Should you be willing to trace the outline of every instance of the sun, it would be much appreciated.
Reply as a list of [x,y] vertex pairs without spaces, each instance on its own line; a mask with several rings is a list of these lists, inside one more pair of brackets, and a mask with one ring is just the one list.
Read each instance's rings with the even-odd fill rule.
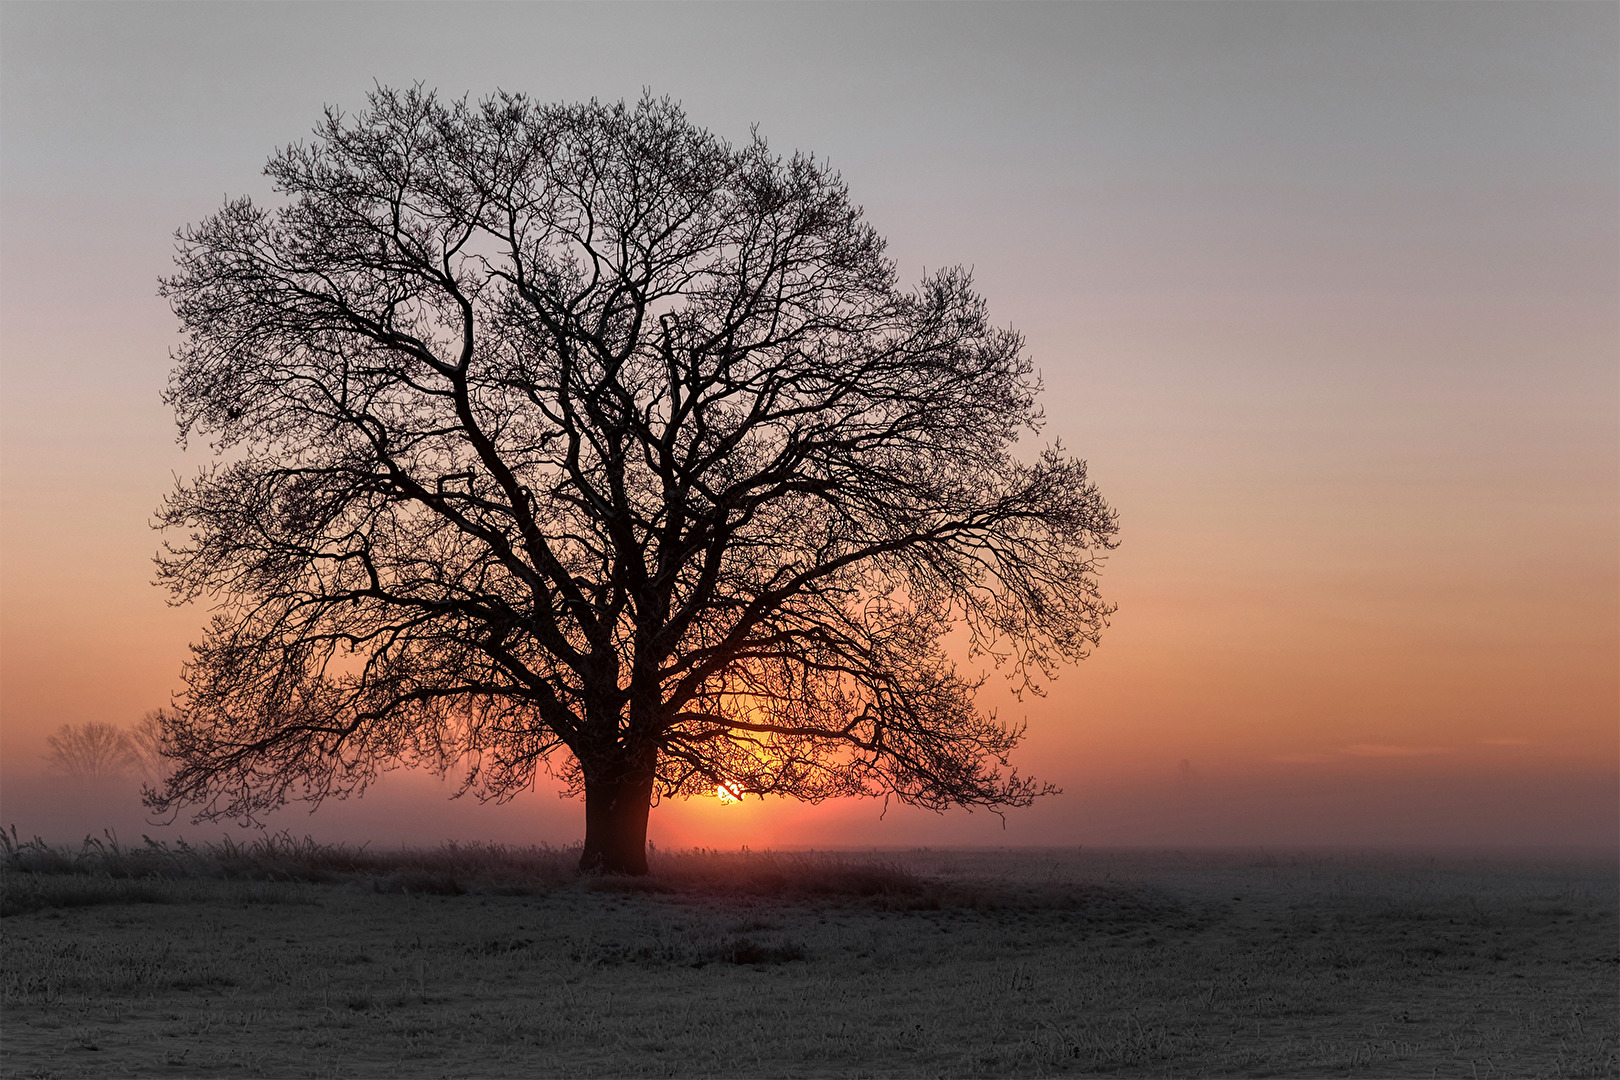
[[716,796],[722,804],[729,804],[741,802],[741,794],[728,785],[723,783],[716,786]]

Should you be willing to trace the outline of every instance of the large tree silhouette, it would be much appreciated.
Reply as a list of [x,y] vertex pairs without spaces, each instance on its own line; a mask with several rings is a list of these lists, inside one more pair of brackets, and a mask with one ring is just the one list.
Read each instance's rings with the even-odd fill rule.
[[908,293],[838,176],[809,156],[776,157],[759,138],[737,148],[694,126],[671,101],[546,106],[514,94],[449,105],[422,91],[377,90],[357,117],[330,111],[312,142],[278,151],[266,168],[282,198],[273,210],[242,198],[178,234],[177,273],[162,284],[185,332],[167,394],[183,435],[210,438],[217,463],[176,487],[159,512],[177,535],[157,562],[178,603],[210,597],[217,613],[187,668],[179,709],[164,712],[172,775],[146,798],[153,809],[246,819],[291,800],[350,794],[398,764],[464,771],[467,791],[498,799],[530,786],[545,765],[586,798],[585,868],[644,873],[648,807],[660,797],[731,792],[809,798],[881,794],[928,808],[1021,806],[1046,789],[1007,765],[1021,731],[984,714],[941,645],[949,631],[1027,688],[1094,644],[1108,614],[1094,581],[1098,553],[1114,545],[1115,518],[1074,457],[1014,447],[1037,428],[1036,383],[1018,333],[992,325],[964,270],[939,271]]

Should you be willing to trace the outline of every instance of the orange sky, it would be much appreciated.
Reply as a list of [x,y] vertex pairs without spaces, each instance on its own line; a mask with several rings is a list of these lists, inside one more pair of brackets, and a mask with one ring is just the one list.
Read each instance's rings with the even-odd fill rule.
[[[548,98],[637,96],[643,84],[683,100],[692,118],[736,138],[755,120],[778,147],[810,149],[839,167],[909,278],[944,263],[970,263],[997,319],[1022,329],[1045,380],[1048,433],[1085,457],[1123,524],[1102,582],[1120,611],[1096,655],[1035,700],[986,699],[1030,726],[1021,764],[1066,792],[1007,819],[851,806],[673,805],[654,810],[653,838],[664,844],[1615,844],[1620,705],[1620,351],[1616,8],[1597,5],[1183,5],[984,8],[545,8],[408,8],[360,35],[361,8],[7,7],[0,41],[0,820],[47,832],[139,824],[128,792],[92,797],[38,777],[44,734],[66,722],[130,721],[167,699],[205,610],[167,608],[151,580],[149,515],[175,473],[203,459],[179,452],[160,402],[174,322],[154,293],[175,226],[210,213],[227,193],[264,193],[258,170],[271,148],[305,134],[326,102],[357,108],[373,77],[477,94],[499,85]],[[569,843],[582,833],[582,808],[544,793],[502,809],[445,803],[430,785],[392,779],[364,801],[271,819],[274,827],[385,843],[480,837]],[[563,33],[619,44],[611,55],[535,64],[524,40]]]

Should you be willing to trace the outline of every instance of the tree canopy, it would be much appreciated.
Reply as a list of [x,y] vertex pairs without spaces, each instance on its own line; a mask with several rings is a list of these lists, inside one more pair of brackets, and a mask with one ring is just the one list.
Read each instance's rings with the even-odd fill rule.
[[736,147],[693,125],[673,102],[542,104],[515,93],[447,104],[428,91],[378,89],[355,117],[329,110],[313,141],[279,150],[267,165],[279,204],[238,199],[178,234],[177,271],[161,285],[185,331],[167,393],[183,437],[208,437],[216,463],[178,484],[158,513],[173,537],[157,564],[177,603],[207,598],[216,608],[163,730],[172,773],[147,799],[154,809],[247,819],[288,801],[352,793],[399,764],[454,770],[479,797],[508,798],[549,768],[586,797],[586,867],[643,871],[647,807],[658,798],[730,792],[807,798],[880,794],[923,807],[1024,805],[1045,788],[1008,764],[1022,731],[985,714],[944,643],[956,631],[968,657],[989,658],[1022,688],[1036,685],[1094,645],[1110,611],[1097,590],[1098,558],[1115,543],[1116,519],[1077,460],[1057,445],[1035,450],[1038,381],[1018,333],[995,325],[962,268],[934,272],[909,291],[838,175],[809,155],[777,156],[758,135]]

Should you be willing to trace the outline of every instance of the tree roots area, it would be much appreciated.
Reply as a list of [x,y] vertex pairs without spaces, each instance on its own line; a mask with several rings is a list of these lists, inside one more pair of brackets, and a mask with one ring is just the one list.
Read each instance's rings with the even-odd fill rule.
[[1051,851],[930,851],[852,855],[686,853],[655,858],[648,878],[573,877],[560,851],[549,870],[496,851],[480,873],[476,858],[372,860],[342,873],[248,872],[241,863],[135,876],[60,859],[13,851],[5,870],[2,1073],[10,1077],[983,1076],[1614,1076],[1620,1069],[1616,875],[1613,859],[1516,861],[1457,856]]

